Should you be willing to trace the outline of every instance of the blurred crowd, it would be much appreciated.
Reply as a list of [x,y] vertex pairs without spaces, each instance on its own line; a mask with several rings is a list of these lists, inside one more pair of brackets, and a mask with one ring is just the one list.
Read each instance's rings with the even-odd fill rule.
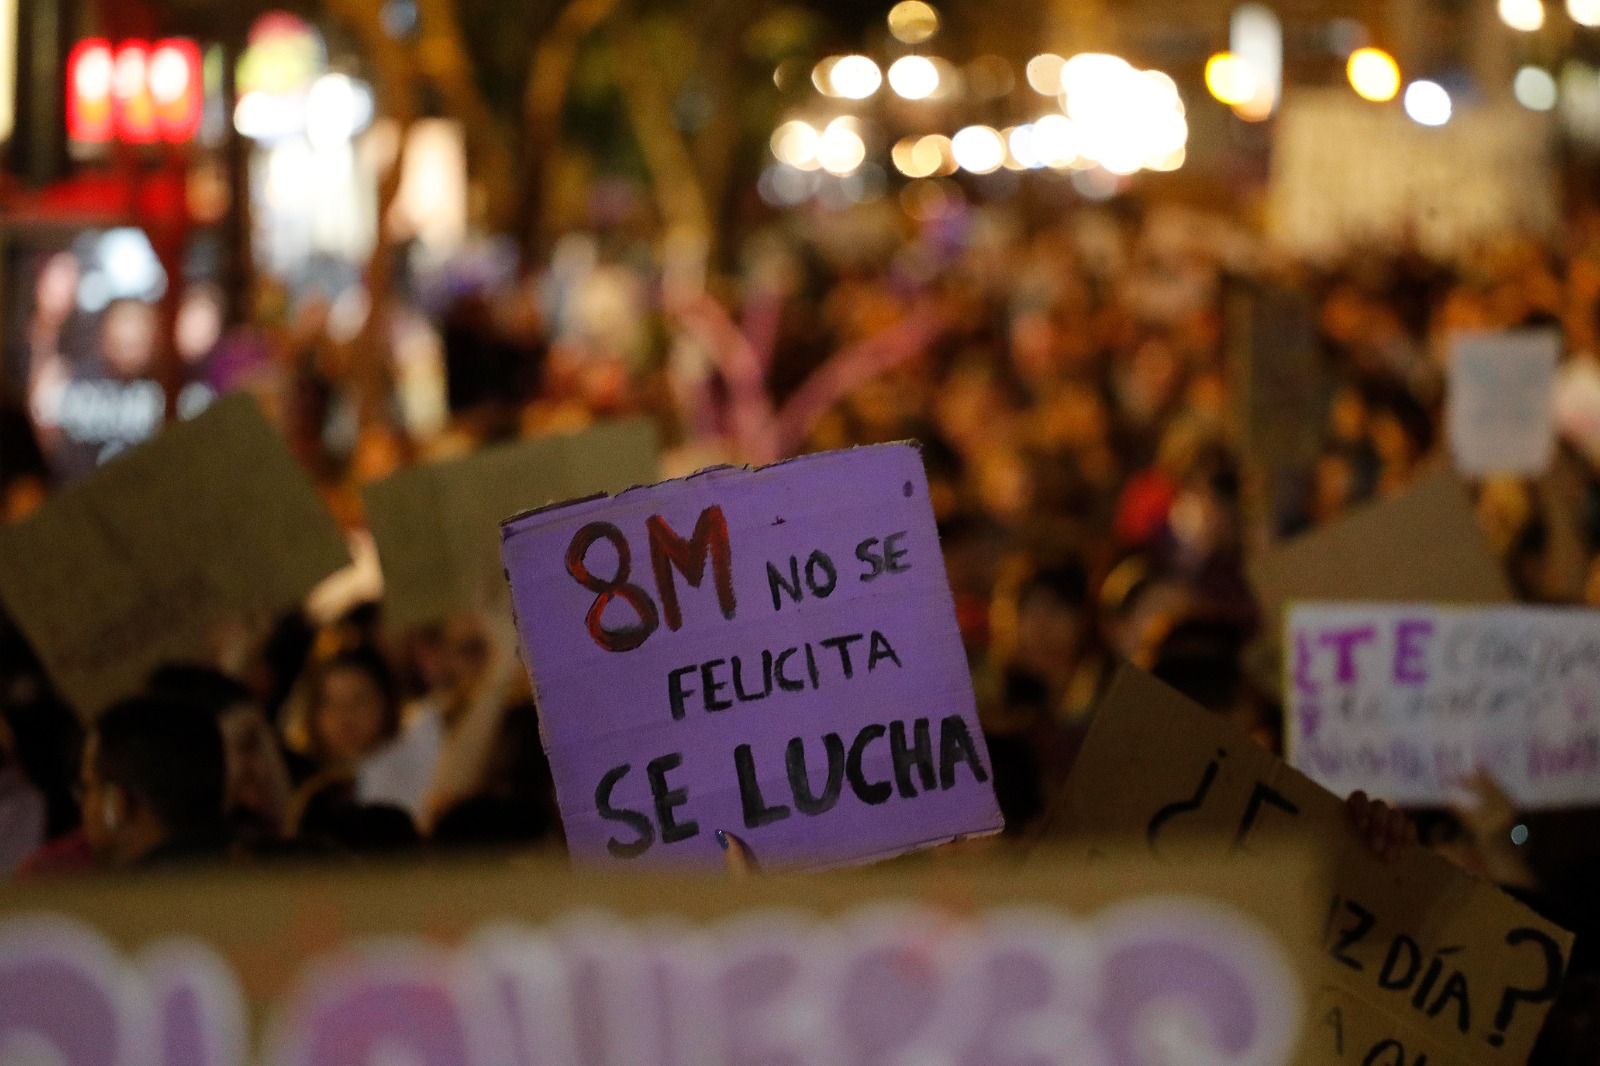
[[[1288,262],[1227,217],[1130,200],[1035,218],[1016,206],[856,216],[846,225],[795,218],[750,236],[729,276],[709,282],[631,231],[567,239],[540,272],[520,280],[439,283],[430,295],[385,305],[383,329],[339,324],[343,302],[308,295],[276,325],[240,327],[209,353],[218,387],[256,392],[360,548],[360,486],[408,464],[632,413],[654,416],[669,446],[665,471],[899,439],[920,441],[1009,835],[1029,842],[1051,834],[1051,807],[1111,668],[1129,659],[1280,751],[1280,698],[1260,610],[1242,568],[1248,553],[1402,491],[1446,457],[1443,415],[1448,340],[1462,330],[1554,327],[1565,335],[1561,455],[1544,478],[1475,483],[1479,520],[1526,602],[1600,604],[1600,215],[1574,215],[1559,249],[1514,238],[1456,264],[1358,248],[1345,263]],[[212,660],[172,664],[86,729],[55,694],[15,628],[0,630],[0,872],[25,877],[110,863],[147,864],[193,858],[356,855],[488,846],[560,848],[560,826],[532,700],[507,620],[486,609],[400,632],[385,624],[381,600],[356,594],[335,607],[220,631]],[[1600,859],[1582,811],[1523,817],[1484,779],[1475,808],[1415,813],[1425,843],[1514,889],[1580,934],[1577,975],[1547,1037],[1547,1061],[1566,1061],[1594,1025],[1595,987],[1585,945]],[[0,419],[0,515],[24,516],[56,483],[48,434],[18,405]],[[1274,397],[1272,360],[1297,360],[1298,399]]]

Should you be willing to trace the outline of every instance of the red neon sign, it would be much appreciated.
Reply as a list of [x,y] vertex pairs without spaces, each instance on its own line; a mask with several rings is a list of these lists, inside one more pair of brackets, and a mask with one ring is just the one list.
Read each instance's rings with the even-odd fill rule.
[[131,39],[119,43],[115,49],[112,90],[113,127],[117,140],[131,144],[150,144],[157,140],[154,102],[149,83],[150,47],[144,40]]
[[193,40],[171,37],[151,45],[135,38],[114,45],[102,38],[80,40],[69,54],[67,68],[67,122],[69,138],[79,143],[104,144],[114,140],[127,144],[182,143],[192,139],[200,126],[204,95],[200,49]]
[[198,131],[202,119],[203,97],[202,59],[199,47],[194,41],[181,38],[170,38],[157,42],[151,53],[148,68],[148,85],[154,106],[156,125],[161,140],[168,143],[182,143],[191,140]]
[[68,134],[72,140],[83,143],[106,143],[112,138],[112,88],[114,64],[110,42],[99,37],[78,41],[69,54],[67,64],[67,103],[66,114]]

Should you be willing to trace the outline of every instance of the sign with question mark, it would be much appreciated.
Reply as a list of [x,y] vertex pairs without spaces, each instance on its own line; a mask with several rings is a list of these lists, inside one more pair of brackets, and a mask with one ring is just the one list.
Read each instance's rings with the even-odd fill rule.
[[1327,881],[1319,884],[1325,918],[1302,946],[1319,979],[1308,1021],[1318,1036],[1301,1062],[1379,1066],[1440,1066],[1445,1063],[1522,1066],[1559,990],[1573,937],[1496,888],[1421,847],[1407,848],[1391,863],[1374,855],[1352,827],[1343,801],[1266,751],[1239,730],[1133,667],[1125,667],[1104,700],[1053,815],[1053,824],[1090,857],[1113,841],[1139,840],[1156,862],[1177,867],[1200,858],[1245,857],[1276,840],[1292,840],[1321,847],[1327,857]]

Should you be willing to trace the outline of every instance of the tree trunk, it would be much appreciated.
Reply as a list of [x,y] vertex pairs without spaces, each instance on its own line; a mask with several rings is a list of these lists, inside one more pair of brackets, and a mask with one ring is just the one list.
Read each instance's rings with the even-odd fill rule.
[[545,252],[554,237],[549,224],[549,172],[561,137],[560,123],[577,60],[585,39],[617,10],[621,0],[568,0],[534,52],[526,83],[522,107],[523,123],[520,158],[521,194],[513,224],[525,271]]

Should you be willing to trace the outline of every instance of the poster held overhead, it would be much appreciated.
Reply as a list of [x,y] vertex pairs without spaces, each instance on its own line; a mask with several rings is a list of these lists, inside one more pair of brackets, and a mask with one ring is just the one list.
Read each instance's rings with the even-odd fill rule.
[[817,867],[865,861],[959,838],[997,832],[1002,825],[919,452],[911,445],[883,445],[802,458],[756,470],[717,468],[680,480],[519,515],[502,526],[504,560],[571,852],[589,862],[720,864],[716,830],[735,833],[770,867]]
[[241,394],[224,399],[193,420],[175,424],[57,495],[29,520],[0,529],[0,598],[40,657],[54,682],[80,713],[91,716],[143,684],[155,665],[205,653],[208,628],[220,618],[292,608],[321,580],[350,561],[342,534],[277,432],[266,421],[253,399]]
[[1277,840],[1297,840],[1326,847],[1335,873],[1322,905],[1325,923],[1302,947],[1321,987],[1311,1010],[1321,1039],[1301,1063],[1414,1061],[1475,1063],[1481,1066],[1522,1066],[1559,988],[1574,938],[1486,881],[1478,880],[1427,849],[1410,846],[1391,864],[1376,857],[1350,826],[1343,800],[1283,763],[1222,717],[1208,713],[1140,670],[1125,666],[1099,708],[1054,815],[1086,861],[1129,841],[1140,841],[1155,861],[1176,863],[1243,855]]
[[1264,624],[1275,639],[1281,632],[1282,613],[1291,602],[1302,600],[1394,600],[1460,603],[1508,603],[1514,598],[1508,581],[1478,525],[1466,487],[1449,471],[1438,471],[1420,478],[1404,495],[1360,507],[1344,518],[1263,553],[1250,562],[1247,572],[1261,606]]
[[1286,637],[1285,734],[1290,762],[1337,793],[1362,789],[1404,804],[1446,807],[1459,798],[1467,777],[1486,770],[1522,810],[1600,804],[1600,613],[1573,609],[1511,607],[1475,609],[1423,604],[1298,604],[1290,610]]
[[396,474],[363,490],[368,522],[378,546],[385,584],[385,607],[390,623],[403,627],[435,621],[453,611],[482,607],[486,592],[503,581],[497,532],[501,520],[529,508],[647,483],[656,479],[659,447],[655,425],[648,419],[630,419],[599,425],[583,431],[494,446],[460,459],[424,464]]
[[1469,476],[1510,475],[1539,476],[1548,470],[1556,454],[1556,371],[1561,352],[1561,335],[1556,330],[1521,330],[1498,333],[1478,333],[1456,336],[1451,343],[1448,385],[1448,432],[1455,469]]

